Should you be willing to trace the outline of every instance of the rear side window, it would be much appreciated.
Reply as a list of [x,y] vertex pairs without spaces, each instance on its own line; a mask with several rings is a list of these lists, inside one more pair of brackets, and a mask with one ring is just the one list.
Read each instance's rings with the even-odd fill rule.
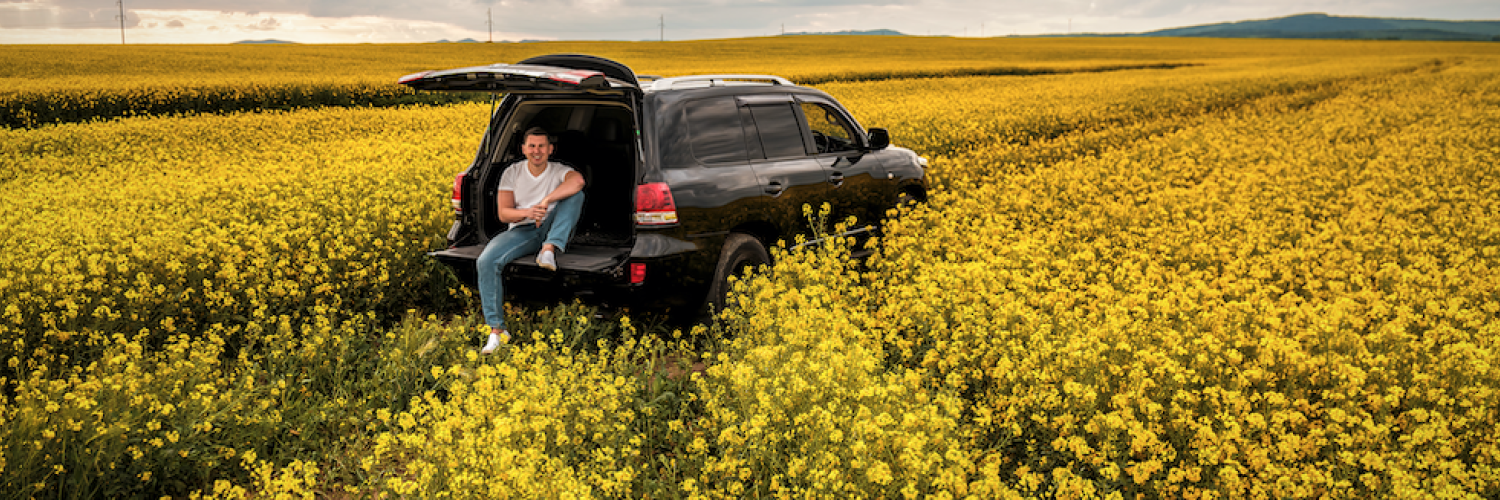
[[766,158],[770,159],[801,156],[807,155],[803,140],[803,133],[792,103],[770,105],[754,105],[750,108],[760,144]]
[[686,104],[686,113],[691,147],[694,157],[703,164],[743,163],[748,159],[747,147],[737,104],[732,96],[691,101]]

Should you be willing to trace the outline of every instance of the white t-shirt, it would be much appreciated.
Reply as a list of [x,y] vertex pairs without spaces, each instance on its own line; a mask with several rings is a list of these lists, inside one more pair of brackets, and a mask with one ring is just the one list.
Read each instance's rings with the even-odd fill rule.
[[[548,162],[546,169],[540,176],[532,176],[525,160],[521,160],[509,166],[502,174],[497,189],[501,191],[512,191],[516,208],[521,209],[529,208],[541,202],[543,198],[562,184],[567,174],[575,170],[558,162]],[[536,224],[534,220],[528,218],[508,225],[512,228],[525,224]]]

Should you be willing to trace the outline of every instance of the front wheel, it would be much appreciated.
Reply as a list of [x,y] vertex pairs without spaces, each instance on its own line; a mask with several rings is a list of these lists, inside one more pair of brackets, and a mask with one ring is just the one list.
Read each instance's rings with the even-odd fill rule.
[[898,209],[909,208],[921,201],[911,192],[903,190],[901,191],[893,208]]
[[770,257],[764,245],[755,237],[745,234],[732,234],[725,241],[703,311],[710,320],[727,306],[732,285],[729,277],[743,277],[756,267],[770,262]]
[[[909,210],[923,201],[910,191],[903,190],[898,195],[894,204],[889,207],[883,215],[882,228],[883,228],[885,220],[895,220],[901,217],[902,211]],[[885,234],[882,230],[879,234]]]

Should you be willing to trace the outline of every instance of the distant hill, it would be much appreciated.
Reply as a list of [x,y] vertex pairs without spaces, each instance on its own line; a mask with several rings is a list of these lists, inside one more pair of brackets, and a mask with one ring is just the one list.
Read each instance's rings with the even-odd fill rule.
[[1271,19],[1245,21],[1166,29],[1124,36],[1172,37],[1260,38],[1370,39],[1413,40],[1456,40],[1487,41],[1500,40],[1500,21],[1456,21],[1332,16],[1320,13],[1310,13]]
[[[469,38],[454,41],[442,39],[427,43],[438,43],[442,44],[451,43],[489,43],[487,42],[483,42]],[[530,43],[552,41],[550,40],[523,39],[519,41],[507,40],[499,40],[492,43]]]
[[272,39],[267,39],[263,40],[246,40],[235,42],[232,44],[297,44],[298,42],[280,40]]
[[887,36],[906,36],[905,34],[898,31],[886,29],[878,29],[876,30],[849,30],[834,32],[799,32],[785,33],[781,36],[821,35],[864,35]]

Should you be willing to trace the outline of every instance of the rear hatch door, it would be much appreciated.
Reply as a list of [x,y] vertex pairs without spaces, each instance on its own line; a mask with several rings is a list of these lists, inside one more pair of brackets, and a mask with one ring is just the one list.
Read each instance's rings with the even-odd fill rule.
[[425,71],[404,76],[397,82],[418,90],[437,91],[475,91],[525,94],[530,93],[563,93],[574,92],[603,94],[629,92],[640,92],[637,82],[615,77],[594,69],[579,69],[560,66],[529,64],[493,64],[491,65],[433,71]]

